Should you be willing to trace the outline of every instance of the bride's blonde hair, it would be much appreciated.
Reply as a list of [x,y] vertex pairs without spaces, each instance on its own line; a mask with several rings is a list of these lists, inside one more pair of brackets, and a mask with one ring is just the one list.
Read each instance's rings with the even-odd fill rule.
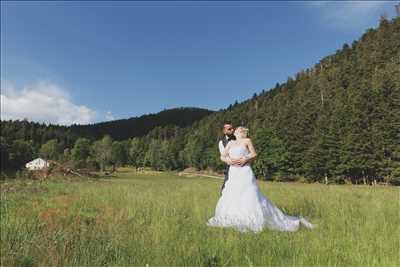
[[244,138],[247,138],[248,136],[249,129],[245,127],[241,126],[237,127],[235,131],[241,132],[242,133],[242,137]]

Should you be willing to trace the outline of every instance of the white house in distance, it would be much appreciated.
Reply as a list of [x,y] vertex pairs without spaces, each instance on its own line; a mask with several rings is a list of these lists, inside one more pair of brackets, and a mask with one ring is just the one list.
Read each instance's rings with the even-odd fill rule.
[[41,158],[37,158],[29,162],[25,165],[27,169],[32,170],[40,170],[46,167],[48,167],[51,165],[47,161]]

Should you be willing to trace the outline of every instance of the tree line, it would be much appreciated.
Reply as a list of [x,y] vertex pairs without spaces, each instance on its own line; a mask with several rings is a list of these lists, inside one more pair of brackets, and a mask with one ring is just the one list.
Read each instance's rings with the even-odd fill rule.
[[[377,29],[368,29],[361,38],[350,45],[346,44],[335,53],[324,58],[312,67],[301,71],[282,84],[278,84],[270,90],[264,90],[246,101],[232,104],[227,108],[195,120],[189,125],[162,125],[151,129],[145,135],[126,138],[119,140],[110,136],[99,137],[97,133],[90,136],[90,129],[84,137],[73,133],[72,127],[66,127],[53,138],[62,149],[57,150],[58,155],[95,163],[99,166],[126,164],[137,166],[146,166],[161,170],[173,170],[191,167],[202,169],[222,170],[224,166],[219,159],[217,144],[221,134],[221,128],[224,122],[229,121],[236,125],[244,125],[250,129],[250,135],[259,155],[253,165],[254,171],[259,178],[284,181],[297,180],[342,183],[347,181],[353,183],[368,183],[374,181],[381,181],[400,184],[400,18],[389,20],[382,18]],[[22,133],[13,138],[6,138],[2,132],[1,140],[2,154],[4,145],[12,153],[29,153],[29,148],[43,154],[46,150],[42,147],[52,140],[40,143],[28,138]],[[38,138],[44,138],[41,134]]]

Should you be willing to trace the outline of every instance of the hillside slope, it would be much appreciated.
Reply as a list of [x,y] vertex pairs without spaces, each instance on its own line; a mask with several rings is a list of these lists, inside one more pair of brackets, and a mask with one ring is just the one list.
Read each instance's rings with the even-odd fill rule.
[[174,125],[180,127],[185,127],[190,126],[193,122],[202,118],[212,113],[210,110],[198,108],[175,108],[173,109],[169,109],[153,114],[144,115],[139,117],[135,117],[127,119],[116,120],[87,125],[75,125],[71,126],[71,131],[79,136],[84,136],[96,139],[100,138],[105,135],[110,135],[113,139],[120,140],[136,137],[140,137],[145,135],[156,127],[161,127],[169,125]]
[[287,82],[239,104],[231,106],[222,112],[216,112],[193,124],[185,136],[185,145],[176,150],[184,149],[185,154],[181,163],[184,167],[190,166],[200,168],[221,168],[216,144],[219,138],[221,125],[226,121],[231,121],[236,125],[244,125],[250,128],[250,134],[256,144],[258,151],[258,160],[254,163],[255,170],[259,176],[270,177],[295,177],[304,176],[312,180],[339,179],[349,179],[354,182],[372,180],[393,179],[400,176],[399,162],[400,154],[400,17],[391,21],[382,20],[377,29],[368,29],[362,37],[350,45],[346,44],[334,54],[324,58],[312,68],[300,71],[294,78],[289,78]]

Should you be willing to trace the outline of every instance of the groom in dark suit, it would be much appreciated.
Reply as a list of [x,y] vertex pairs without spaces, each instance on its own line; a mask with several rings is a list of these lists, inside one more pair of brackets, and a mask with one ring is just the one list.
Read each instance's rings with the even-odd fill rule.
[[[231,123],[225,123],[223,127],[223,133],[224,135],[221,140],[220,140],[218,145],[219,147],[220,154],[222,155],[224,149],[229,142],[236,139],[234,135],[233,136],[234,130],[234,128]],[[223,184],[221,188],[221,193],[225,186],[225,184],[228,179],[228,174],[230,165],[226,163],[226,167],[224,171],[224,180]]]

